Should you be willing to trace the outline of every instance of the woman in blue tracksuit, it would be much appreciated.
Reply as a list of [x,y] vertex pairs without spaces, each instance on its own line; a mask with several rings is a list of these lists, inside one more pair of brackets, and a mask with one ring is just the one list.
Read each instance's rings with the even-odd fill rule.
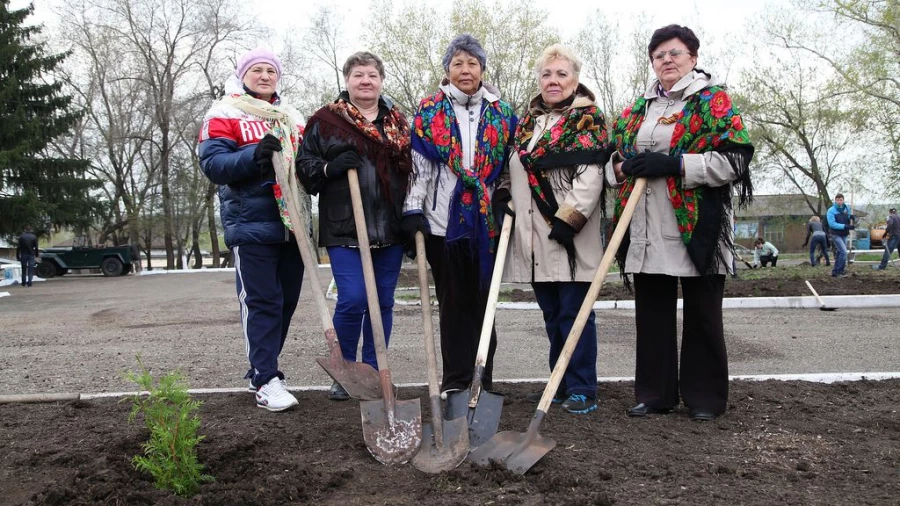
[[850,231],[856,229],[852,223],[855,218],[844,203],[844,194],[838,193],[835,197],[833,206],[827,212],[827,220],[836,250],[834,266],[832,273],[832,277],[840,277],[846,275],[845,270],[847,259],[847,241]]
[[[226,244],[232,251],[236,273],[236,286],[249,369],[246,375],[259,407],[272,411],[282,411],[298,404],[297,400],[285,389],[284,374],[279,370],[278,361],[300,293],[303,267],[295,237],[283,223],[274,192],[275,184],[272,156],[282,156],[283,146],[291,146],[295,152],[300,142],[299,114],[281,104],[276,88],[283,69],[277,56],[267,50],[255,49],[240,56],[235,73],[225,84],[225,97],[213,105],[204,118],[198,150],[201,168],[210,181],[217,184]],[[281,138],[265,133],[274,125],[280,126]]]

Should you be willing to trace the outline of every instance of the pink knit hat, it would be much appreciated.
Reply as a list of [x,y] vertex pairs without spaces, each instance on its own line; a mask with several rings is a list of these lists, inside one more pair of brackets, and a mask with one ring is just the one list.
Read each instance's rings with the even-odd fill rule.
[[282,76],[282,66],[278,57],[272,52],[262,48],[257,48],[246,52],[239,57],[237,64],[235,74],[241,80],[248,70],[256,63],[268,63],[274,67],[279,78]]

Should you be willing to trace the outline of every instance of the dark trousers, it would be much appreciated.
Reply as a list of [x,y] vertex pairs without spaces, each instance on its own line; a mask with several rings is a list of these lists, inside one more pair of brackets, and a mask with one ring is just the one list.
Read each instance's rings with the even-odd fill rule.
[[764,255],[760,256],[760,262],[762,267],[767,267],[767,263],[771,263],[773,267],[775,267],[777,263],[777,256],[769,255]]
[[[455,244],[452,252],[447,249],[444,237],[429,235],[426,239],[426,256],[432,271],[439,305],[441,350],[443,367],[442,391],[450,389],[467,389],[471,384],[482,326],[486,309],[489,280],[481,284],[478,258],[466,254],[469,250],[466,244]],[[483,389],[492,390],[492,375],[493,359],[497,343],[496,330],[492,325],[489,349],[482,380]]]
[[21,269],[21,286],[32,286],[33,279],[35,272],[35,257],[30,255],[23,255],[20,257]]
[[637,339],[635,394],[637,402],[658,408],[673,408],[679,404],[679,395],[688,408],[707,409],[721,415],[726,409],[728,394],[728,365],[722,315],[722,302],[725,279],[722,275],[680,278],[683,297],[683,328],[679,375],[679,357],[677,347],[677,315],[678,277],[653,274],[634,274]]
[[251,378],[255,387],[260,387],[276,376],[284,378],[278,367],[278,359],[284,344],[292,316],[296,308],[300,293],[304,269],[297,245],[293,238],[290,242],[278,244],[250,244],[235,246],[232,250],[236,275],[236,286],[247,355],[250,368],[245,378]]
[[825,265],[830,265],[830,260],[828,255],[827,240],[825,234],[821,235],[816,235],[812,236],[809,246],[810,258],[810,264],[813,266],[817,265],[816,258],[816,249],[817,247],[821,249],[821,253],[824,257]]
[[[549,353],[549,363],[551,372],[555,366],[590,286],[588,282],[536,282],[532,284],[537,302],[542,310],[550,346]],[[594,399],[597,395],[597,374],[596,370],[597,352],[597,334],[594,311],[592,311],[581,333],[578,343],[573,352],[557,392],[563,392],[567,395],[579,394]]]
[[[334,312],[333,321],[344,359],[355,363],[360,340],[362,337],[362,361],[378,370],[377,357],[362,264],[362,259],[359,248],[353,247],[336,246],[327,248],[331,262],[332,272],[338,292],[338,298]],[[397,285],[403,257],[403,245],[393,245],[379,248],[370,248],[372,260],[381,321],[385,340],[385,347],[389,344],[392,330],[395,289]]]

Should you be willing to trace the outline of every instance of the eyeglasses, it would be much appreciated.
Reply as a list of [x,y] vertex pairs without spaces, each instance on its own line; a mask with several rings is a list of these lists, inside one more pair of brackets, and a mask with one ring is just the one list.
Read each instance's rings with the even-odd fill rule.
[[653,55],[653,59],[657,61],[664,59],[667,53],[673,59],[679,56],[686,54],[690,54],[688,50],[678,49],[673,49],[666,51],[660,51],[654,54]]

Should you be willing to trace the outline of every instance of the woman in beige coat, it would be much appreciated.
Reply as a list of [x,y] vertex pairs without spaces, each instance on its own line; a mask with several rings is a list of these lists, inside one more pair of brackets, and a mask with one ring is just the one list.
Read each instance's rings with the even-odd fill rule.
[[[543,315],[550,343],[549,364],[554,367],[602,257],[600,212],[604,180],[602,168],[606,161],[607,136],[604,117],[594,103],[594,95],[578,81],[581,62],[567,47],[556,44],[545,49],[535,65],[540,92],[518,125],[508,172],[500,188],[509,187],[516,218],[509,260],[504,278],[508,282],[531,283]],[[596,373],[597,346],[595,318],[591,313],[554,400],[571,413],[588,413],[596,409],[597,378]]]
[[[754,152],[739,114],[725,91],[710,74],[696,68],[699,40],[689,28],[671,24],[653,33],[648,47],[650,60],[657,77],[645,93],[623,112],[613,127],[613,154],[607,169],[608,177],[624,183],[617,198],[616,217],[620,214],[637,178],[646,178],[648,185],[630,224],[630,231],[617,255],[624,272],[634,278],[637,343],[635,393],[637,405],[627,410],[630,417],[669,412],[679,404],[679,394],[694,420],[713,420],[727,409],[728,372],[722,315],[722,302],[726,270],[732,265],[732,186],[738,187],[742,203],[750,199],[752,190],[748,165]],[[679,280],[683,298],[683,332],[680,365],[677,347],[677,304]]]

